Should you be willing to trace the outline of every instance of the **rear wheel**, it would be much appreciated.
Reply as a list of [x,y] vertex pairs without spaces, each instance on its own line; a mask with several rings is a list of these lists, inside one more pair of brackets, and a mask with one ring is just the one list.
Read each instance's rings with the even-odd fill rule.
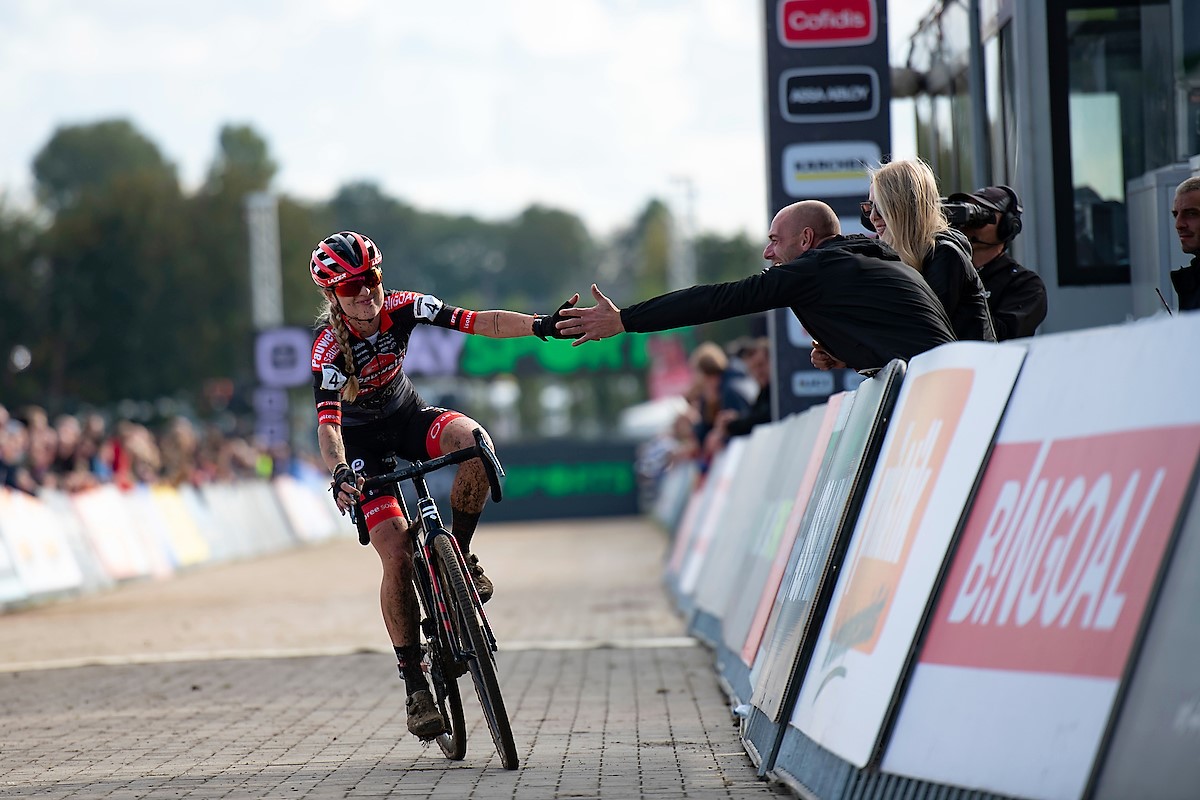
[[506,769],[515,770],[519,764],[516,748],[500,688],[490,641],[481,624],[469,579],[463,570],[457,553],[448,535],[440,535],[434,538],[434,548],[443,589],[447,592],[446,603],[452,626],[462,648],[468,656],[468,665],[489,729],[502,764]]

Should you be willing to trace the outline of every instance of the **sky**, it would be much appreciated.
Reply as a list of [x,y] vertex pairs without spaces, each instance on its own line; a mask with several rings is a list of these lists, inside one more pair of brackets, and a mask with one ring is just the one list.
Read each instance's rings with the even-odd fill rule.
[[[760,237],[767,227],[761,0],[208,0],[198,3],[151,0],[0,0],[0,119],[0,196],[20,207],[32,197],[31,161],[59,127],[125,118],[159,147],[189,191],[201,183],[215,156],[221,126],[248,125],[264,138],[279,168],[273,189],[300,200],[324,201],[348,181],[373,180],[386,193],[424,210],[505,219],[536,203],[572,211],[598,236],[628,225],[652,197],[664,200],[697,230]],[[907,52],[907,37],[933,1],[888,0],[893,64]],[[901,117],[894,127],[894,153],[912,155],[912,134]]]

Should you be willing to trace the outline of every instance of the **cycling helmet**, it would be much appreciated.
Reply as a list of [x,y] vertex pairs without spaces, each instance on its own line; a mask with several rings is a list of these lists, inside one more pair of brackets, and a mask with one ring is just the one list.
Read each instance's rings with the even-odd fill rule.
[[310,270],[314,282],[323,289],[330,289],[343,280],[362,274],[379,265],[382,259],[381,252],[371,239],[361,234],[350,231],[343,231],[322,240],[312,252],[310,263]]

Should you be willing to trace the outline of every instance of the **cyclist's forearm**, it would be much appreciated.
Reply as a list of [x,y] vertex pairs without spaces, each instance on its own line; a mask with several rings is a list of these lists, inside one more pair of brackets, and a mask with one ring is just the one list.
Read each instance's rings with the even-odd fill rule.
[[345,450],[341,435],[340,426],[327,423],[318,425],[318,439],[321,455],[327,469],[332,473],[337,466],[346,463]]
[[506,310],[490,310],[478,312],[473,330],[474,334],[492,338],[510,338],[533,335],[532,326],[535,316]]

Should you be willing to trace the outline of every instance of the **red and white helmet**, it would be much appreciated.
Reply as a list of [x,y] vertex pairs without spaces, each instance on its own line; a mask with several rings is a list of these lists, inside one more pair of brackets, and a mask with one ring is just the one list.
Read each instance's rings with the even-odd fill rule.
[[342,281],[364,273],[379,265],[382,260],[381,252],[371,239],[361,234],[351,231],[342,231],[325,239],[313,250],[310,261],[310,270],[314,282],[323,289],[330,289]]

